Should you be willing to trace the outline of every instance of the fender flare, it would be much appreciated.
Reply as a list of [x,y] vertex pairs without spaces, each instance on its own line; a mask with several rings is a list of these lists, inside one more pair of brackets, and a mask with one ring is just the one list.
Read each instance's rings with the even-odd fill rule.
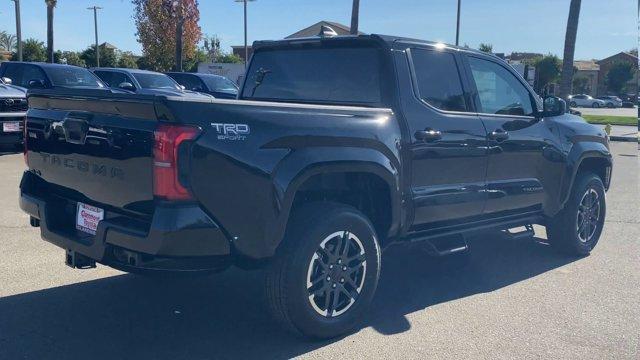
[[397,159],[391,159],[375,149],[342,147],[338,149],[331,147],[317,147],[313,148],[301,149],[292,153],[279,164],[274,174],[273,181],[276,206],[279,208],[279,215],[276,220],[265,229],[266,241],[274,253],[284,235],[295,196],[300,187],[313,176],[318,174],[359,172],[372,174],[380,178],[389,186],[391,206],[391,222],[390,233],[398,231],[401,220],[401,196],[399,172],[399,164]]
[[[606,160],[609,167],[612,167],[612,157],[609,150],[605,144],[598,142],[579,142],[574,144],[567,157],[567,161],[565,173],[562,180],[560,195],[560,209],[564,208],[565,205],[569,198],[579,169],[581,165],[586,159],[597,158]],[[606,188],[609,184],[604,184]]]

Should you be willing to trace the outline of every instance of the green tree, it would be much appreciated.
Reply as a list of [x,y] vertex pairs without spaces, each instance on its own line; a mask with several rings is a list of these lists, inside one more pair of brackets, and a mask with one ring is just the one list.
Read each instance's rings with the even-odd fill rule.
[[14,51],[15,48],[17,44],[17,39],[15,35],[7,33],[6,31],[0,31],[0,49],[8,51]]
[[82,67],[86,67],[85,61],[81,58],[79,53],[74,51],[61,51],[59,50],[54,53],[54,59],[56,63],[60,63]]
[[[44,43],[32,38],[30,38],[22,42],[23,52],[23,61],[40,62],[46,62],[46,49]],[[16,62],[18,58],[17,53],[14,52],[12,57]]]
[[588,93],[592,90],[591,89],[589,85],[589,79],[585,77],[574,77],[572,87],[573,87],[573,91],[571,92],[578,94],[584,94]]
[[[100,45],[100,63],[101,67],[118,67],[118,60],[117,55],[114,49],[103,46],[105,45]],[[95,45],[92,45],[80,53],[80,58],[85,61],[86,65],[89,67],[96,67]]]
[[135,69],[138,68],[137,59],[135,55],[130,52],[122,52],[119,56],[118,63],[118,67],[125,68],[131,68]]
[[216,62],[221,63],[243,63],[243,62],[242,58],[235,54],[221,54],[216,60]]
[[201,49],[197,49],[192,56],[187,58],[184,64],[184,69],[189,72],[197,72],[198,64],[202,62],[206,63],[211,61],[210,57],[205,50]]
[[618,62],[613,64],[606,75],[605,82],[608,90],[615,94],[621,94],[623,89],[628,81],[633,80],[634,71],[634,67],[632,63],[626,62]]
[[480,51],[487,53],[492,53],[493,48],[492,44],[486,43],[480,43],[479,48]]
[[560,73],[561,66],[561,62],[557,56],[551,54],[541,57],[536,58],[532,63],[535,67],[536,75],[535,91],[539,93],[542,93],[547,85],[554,82],[558,80]]

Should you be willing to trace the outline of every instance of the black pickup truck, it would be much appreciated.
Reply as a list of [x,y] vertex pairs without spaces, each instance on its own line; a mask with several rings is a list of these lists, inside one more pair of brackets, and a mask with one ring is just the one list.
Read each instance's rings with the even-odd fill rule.
[[540,99],[510,66],[494,56],[467,49],[417,40],[377,35],[360,35],[257,42],[238,100],[204,99],[110,93],[104,90],[38,89],[29,91],[26,130],[26,170],[20,186],[20,204],[44,239],[66,250],[66,264],[78,268],[94,267],[96,262],[127,271],[170,271],[197,272],[221,270],[233,265],[245,268],[266,267],[266,292],[274,315],[290,328],[311,337],[324,338],[348,332],[363,316],[376,291],[381,265],[381,250],[395,243],[422,243],[436,256],[467,250],[463,235],[484,229],[526,229],[512,236],[532,236],[532,224],[546,225],[549,243],[571,256],[588,255],[599,239],[605,219],[605,192],[610,184],[612,160],[605,132],[566,112],[565,102],[556,98]]

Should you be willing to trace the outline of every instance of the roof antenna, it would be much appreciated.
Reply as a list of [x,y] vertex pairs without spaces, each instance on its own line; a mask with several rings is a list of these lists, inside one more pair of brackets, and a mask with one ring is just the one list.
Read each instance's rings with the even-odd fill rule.
[[324,25],[322,25],[320,29],[320,31],[317,36],[322,37],[333,37],[338,35],[331,27]]

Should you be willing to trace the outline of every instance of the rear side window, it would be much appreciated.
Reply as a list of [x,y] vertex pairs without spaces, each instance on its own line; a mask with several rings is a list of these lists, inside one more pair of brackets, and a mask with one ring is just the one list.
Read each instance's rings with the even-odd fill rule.
[[411,49],[411,55],[418,87],[419,97],[428,104],[442,110],[449,111],[467,111],[468,109],[465,101],[464,94],[458,69],[455,60],[454,55],[446,52],[421,49]]
[[257,52],[252,59],[241,98],[249,99],[319,103],[372,105],[381,103],[381,51],[372,47],[338,47],[334,48],[266,50]]

